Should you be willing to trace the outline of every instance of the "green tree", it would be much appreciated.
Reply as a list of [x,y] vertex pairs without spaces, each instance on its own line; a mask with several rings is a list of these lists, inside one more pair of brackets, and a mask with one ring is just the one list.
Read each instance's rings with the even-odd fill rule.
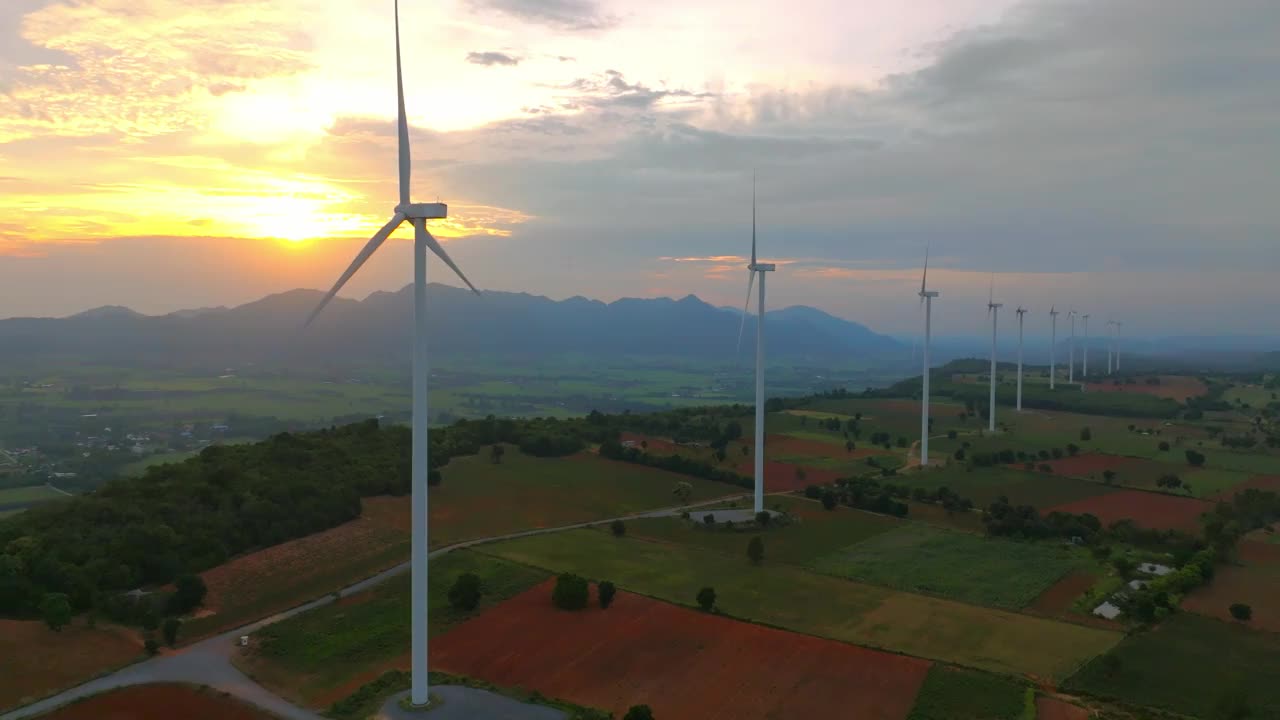
[[1126,556],[1116,556],[1112,562],[1113,566],[1120,577],[1126,578],[1134,571],[1135,565],[1133,561]]
[[49,628],[57,632],[70,623],[72,616],[72,609],[68,596],[63,593],[46,593],[40,603],[40,611],[43,618]]
[[826,489],[821,496],[821,501],[824,508],[829,511],[834,510],[837,504],[837,499],[835,493],[829,489]]
[[1203,466],[1206,460],[1206,456],[1203,454],[1191,449],[1187,449],[1185,452],[1185,456],[1187,461],[1190,466],[1195,467]]
[[483,594],[482,581],[478,575],[468,572],[458,576],[449,591],[448,597],[451,607],[461,611],[472,611],[477,607]]
[[500,464],[505,453],[505,447],[500,444],[494,444],[490,450],[490,458],[492,463],[496,464]]
[[686,481],[677,481],[673,488],[673,494],[677,497],[681,504],[687,504],[689,501],[693,492],[693,488],[692,484]]
[[622,720],[654,720],[654,714],[648,705],[636,705],[630,707]]
[[1117,473],[1113,470],[1108,469],[1103,472],[1104,481],[1108,484],[1113,483],[1117,475]]
[[1230,606],[1229,611],[1232,617],[1241,621],[1247,621],[1251,620],[1252,614],[1252,609],[1250,605],[1241,603],[1235,603]]
[[715,606],[717,598],[716,591],[711,587],[704,587],[697,594],[697,601],[702,610],[710,612]]
[[1088,427],[1083,427],[1080,432],[1079,435],[1080,440],[1086,442],[1091,441],[1092,437],[1091,429]]
[[198,575],[190,574],[179,575],[175,582],[175,592],[169,599],[169,612],[178,615],[189,613],[201,605],[207,593],[207,588],[204,582]]
[[747,546],[747,554],[753,564],[759,564],[763,561],[764,555],[764,544],[762,538],[758,535],[752,537]]
[[755,515],[755,520],[758,525],[762,527],[769,527],[772,520],[772,516],[770,512],[766,510],[762,510]]
[[1161,451],[1170,451],[1170,444],[1166,441],[1160,441],[1157,448]]
[[172,617],[166,618],[162,626],[162,633],[166,643],[171,647],[175,647],[178,633],[182,623],[178,618]]
[[553,604],[560,609],[573,611],[582,609],[587,606],[589,598],[589,585],[586,579],[575,574],[566,572],[559,575],[553,592]]
[[603,609],[607,609],[611,605],[616,594],[616,586],[610,581],[601,581],[597,587],[597,593],[599,605]]
[[1073,443],[1069,443],[1066,447],[1068,454],[1073,457],[1078,454],[1080,450],[1079,446]]
[[947,436],[949,440],[955,440],[958,436],[958,432],[954,429],[948,431]]
[[703,516],[703,520],[704,524],[708,527],[714,526],[715,522],[715,514],[708,512]]
[[428,485],[432,487],[439,486],[442,482],[442,473],[437,469],[431,469],[428,473]]
[[616,537],[621,537],[625,535],[626,531],[625,523],[620,519],[615,519],[610,525],[612,534]]
[[846,451],[850,454],[856,448],[854,441],[849,440],[845,443]]
[[144,645],[147,654],[153,656],[158,653],[160,646],[156,639],[153,637],[146,637]]

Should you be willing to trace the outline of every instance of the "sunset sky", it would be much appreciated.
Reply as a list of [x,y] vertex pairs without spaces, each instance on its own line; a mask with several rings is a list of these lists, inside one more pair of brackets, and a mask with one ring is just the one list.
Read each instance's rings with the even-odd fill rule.
[[[740,305],[745,295],[752,171],[758,173],[761,254],[784,264],[770,279],[771,305],[809,304],[889,333],[917,329],[919,268],[927,244],[933,248],[940,334],[981,333],[992,272],[998,299],[1046,314],[1050,304],[1123,320],[1134,335],[1276,332],[1273,307],[1280,298],[1280,2],[1253,0],[401,0],[416,200],[448,202],[451,217],[432,226],[481,288],[597,298],[695,294],[717,304]],[[296,287],[327,288],[396,204],[392,0],[3,0],[0,4],[0,316],[63,315],[110,303],[151,313],[244,302]],[[346,296],[399,288],[411,280],[410,242],[395,241],[347,286]],[[433,279],[456,282],[434,263]]]

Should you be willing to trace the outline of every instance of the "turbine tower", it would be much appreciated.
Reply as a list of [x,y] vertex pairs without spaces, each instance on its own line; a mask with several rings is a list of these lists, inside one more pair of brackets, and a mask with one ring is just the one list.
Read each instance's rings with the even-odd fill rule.
[[1056,386],[1056,318],[1059,313],[1056,309],[1056,306],[1051,306],[1051,350],[1050,357],[1051,361],[1050,368],[1050,389],[1053,390]]
[[996,427],[995,423],[996,409],[996,378],[997,362],[996,358],[997,344],[997,327],[998,311],[1002,303],[994,303],[994,276],[989,296],[988,311],[992,321],[991,365],[990,376],[989,432],[994,432]]
[[740,352],[742,334],[750,304],[755,276],[759,273],[759,289],[756,346],[755,437],[754,473],[755,477],[754,504],[754,512],[758,513],[764,510],[764,427],[765,423],[764,368],[765,273],[775,271],[775,264],[757,263],[756,238],[756,204],[755,181],[753,176],[752,219],[752,238],[751,261],[747,268],[749,272],[749,281],[747,297],[739,333],[738,346]]
[[1087,378],[1088,374],[1089,341],[1088,326],[1089,314],[1083,314],[1083,348],[1082,346],[1083,360],[1082,377]]
[[1110,375],[1114,372],[1113,366],[1114,344],[1114,332],[1115,320],[1108,320],[1107,325],[1108,330],[1107,353],[1108,366],[1107,374]]
[[1074,383],[1075,338],[1075,319],[1077,314],[1075,310],[1070,310],[1068,314],[1071,322],[1071,333],[1069,345],[1069,383]]
[[310,325],[347,282],[401,224],[407,222],[414,227],[414,321],[413,344],[411,497],[412,540],[411,547],[412,615],[411,619],[412,675],[410,699],[414,706],[423,707],[429,704],[428,625],[428,443],[427,264],[427,251],[433,252],[475,293],[480,294],[427,229],[427,220],[447,218],[447,206],[442,203],[413,203],[410,199],[411,161],[400,53],[400,39],[397,0],[395,7],[395,40],[397,97],[399,201],[391,218],[369,241],[307,319],[306,325]]
[[928,247],[926,253],[921,288],[918,293],[925,310],[925,323],[923,349],[922,393],[921,445],[920,456],[920,467],[927,467],[928,463],[929,419],[930,409],[930,352],[931,324],[931,312],[932,300],[939,296],[939,292],[927,290]]
[[1123,323],[1119,321],[1115,321],[1115,337],[1114,341],[1115,347],[1115,371],[1119,373],[1120,367],[1120,334]]
[[1028,311],[1024,308],[1020,306],[1016,310],[1019,326],[1018,347],[1017,364],[1017,390],[1016,411],[1022,412],[1023,370],[1023,340],[1024,316]]

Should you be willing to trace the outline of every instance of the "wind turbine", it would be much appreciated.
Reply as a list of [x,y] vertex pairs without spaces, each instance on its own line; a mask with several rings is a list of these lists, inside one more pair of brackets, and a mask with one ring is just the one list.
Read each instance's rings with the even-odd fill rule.
[[433,252],[475,293],[480,294],[428,230],[427,220],[447,218],[447,206],[442,203],[411,203],[410,198],[410,151],[400,52],[398,0],[395,4],[395,29],[398,141],[399,199],[391,218],[369,241],[307,319],[306,325],[310,325],[347,282],[401,224],[407,222],[414,227],[414,314],[412,414],[411,511],[412,528],[411,551],[412,608],[411,625],[412,664],[411,701],[414,706],[424,707],[429,704],[428,623],[428,441],[427,266],[427,250]]
[[1024,308],[1020,306],[1016,310],[1019,326],[1019,335],[1017,360],[1018,364],[1017,373],[1017,397],[1016,408],[1018,412],[1022,411],[1023,368],[1023,340],[1024,316],[1028,311]]
[[1091,314],[1083,314],[1083,346],[1082,350],[1083,356],[1083,368],[1082,377],[1087,378],[1088,374],[1089,339],[1088,328],[1088,321]]
[[747,268],[749,272],[749,281],[747,297],[739,333],[738,348],[740,352],[742,334],[750,304],[755,276],[759,274],[759,288],[756,348],[755,439],[754,473],[755,477],[754,512],[758,513],[763,511],[764,457],[764,426],[765,422],[764,369],[765,273],[775,271],[776,265],[757,262],[756,239],[756,204],[755,181],[753,176],[752,219],[752,238],[751,261]]
[[1051,351],[1050,390],[1055,389],[1056,383],[1056,318],[1059,313],[1056,309],[1056,306],[1051,306]]
[[1107,324],[1108,330],[1107,352],[1108,366],[1107,375],[1113,374],[1114,336],[1114,327],[1116,324],[1114,320],[1108,320]]
[[1115,338],[1114,342],[1115,346],[1115,371],[1119,373],[1120,367],[1120,333],[1123,322],[1117,321],[1115,323]]
[[928,247],[926,253],[921,288],[918,293],[925,310],[925,326],[923,348],[921,440],[920,463],[921,467],[926,467],[928,463],[929,419],[930,407],[930,360],[931,310],[932,300],[939,296],[940,292],[927,290]]
[[996,353],[998,309],[1004,304],[994,302],[994,277],[993,275],[989,297],[988,311],[992,321],[991,363],[990,376],[990,396],[989,419],[989,432],[995,432],[996,400],[996,374],[997,366]]
[[1074,383],[1075,336],[1075,319],[1077,314],[1075,310],[1070,310],[1068,314],[1071,322],[1071,333],[1069,345],[1069,383]]

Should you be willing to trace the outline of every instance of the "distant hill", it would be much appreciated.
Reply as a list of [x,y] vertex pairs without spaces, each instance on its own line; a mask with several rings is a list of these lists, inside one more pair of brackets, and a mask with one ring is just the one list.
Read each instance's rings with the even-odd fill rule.
[[[144,316],[126,308],[108,306],[65,318],[19,318],[0,321],[0,361],[30,361],[48,357],[69,357],[84,363],[150,366],[214,367],[250,363],[319,367],[342,365],[404,364],[409,361],[412,312],[412,289],[375,293],[361,301],[337,298],[310,329],[301,324],[323,295],[316,290],[292,290],[236,307],[181,311],[162,316]],[[438,357],[484,354],[518,359],[573,354],[587,357],[646,356],[732,362],[741,319],[739,311],[716,308],[691,295],[683,298],[623,299],[609,303],[577,297],[559,301],[523,293],[486,292],[481,298],[454,287],[432,283],[428,288],[432,353]],[[810,307],[796,306],[768,313],[768,348],[771,358],[802,363],[860,362],[902,356],[906,346],[891,338]],[[748,317],[742,352],[744,362],[750,358],[755,319]]]

